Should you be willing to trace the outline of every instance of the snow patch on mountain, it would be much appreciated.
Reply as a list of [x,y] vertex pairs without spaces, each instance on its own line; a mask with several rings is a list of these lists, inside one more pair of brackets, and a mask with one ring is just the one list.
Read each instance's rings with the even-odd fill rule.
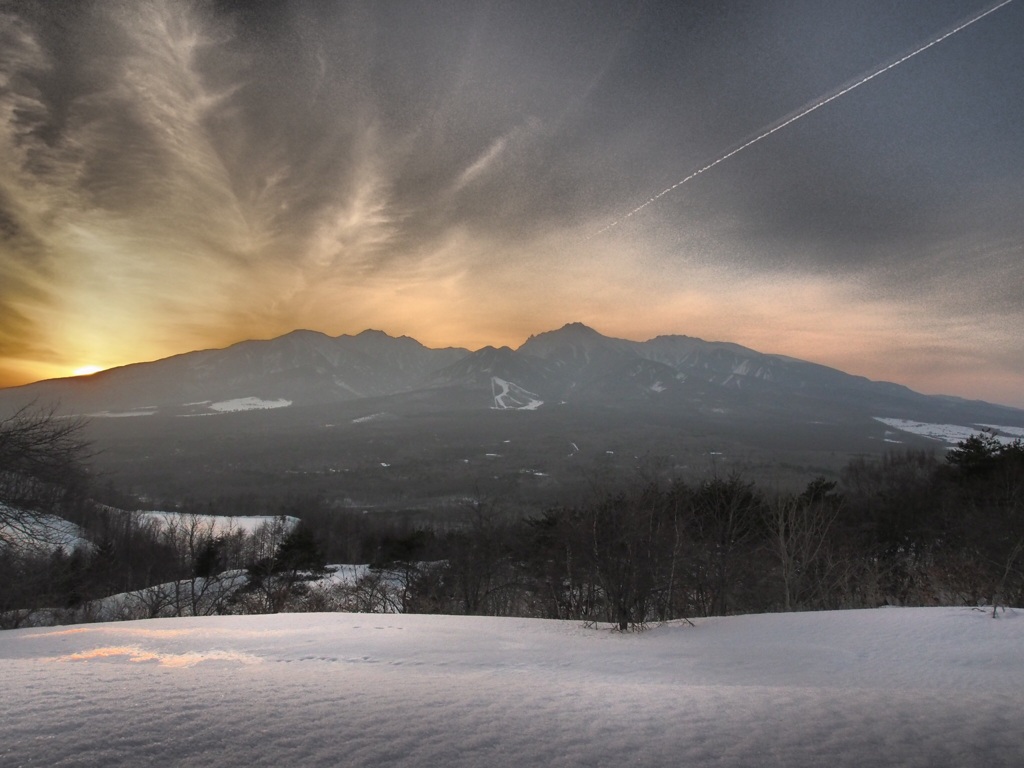
[[242,397],[213,403],[209,407],[211,410],[222,413],[227,412],[236,412],[258,410],[273,409],[287,407],[292,405],[292,401],[285,399],[265,400],[255,397]]
[[154,406],[147,406],[124,411],[110,411],[108,410],[85,414],[86,416],[96,418],[121,418],[128,417],[151,416],[156,414],[159,410]]
[[537,395],[524,389],[513,383],[498,377],[492,376],[491,380],[494,399],[494,409],[503,410],[535,410],[545,403]]
[[351,423],[363,423],[378,419],[387,415],[383,412],[377,412],[371,414],[360,417],[355,418],[351,420]]

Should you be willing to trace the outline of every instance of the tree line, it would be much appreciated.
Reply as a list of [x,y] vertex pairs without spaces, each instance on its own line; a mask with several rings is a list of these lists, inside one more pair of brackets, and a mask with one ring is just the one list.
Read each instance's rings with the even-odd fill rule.
[[[1024,444],[1003,442],[988,432],[972,436],[941,457],[921,451],[853,460],[836,480],[814,479],[799,494],[764,489],[737,473],[690,482],[649,476],[564,504],[528,513],[507,511],[498,499],[470,501],[460,512],[432,517],[337,510],[321,498],[297,499],[277,507],[275,521],[254,531],[216,528],[211,521],[217,505],[194,505],[160,522],[99,503],[80,464],[87,447],[78,440],[79,427],[30,410],[0,423],[0,616],[9,627],[45,609],[60,613],[58,620],[303,610],[403,611],[539,617],[607,622],[625,630],[664,620],[752,612],[855,608],[885,605],[1024,605]],[[17,537],[49,514],[79,522],[93,544],[68,551],[60,547],[39,551],[15,545]],[[120,616],[102,612],[103,598],[120,593]],[[327,563],[362,564],[331,574]],[[301,519],[297,527],[287,526],[285,514]]]

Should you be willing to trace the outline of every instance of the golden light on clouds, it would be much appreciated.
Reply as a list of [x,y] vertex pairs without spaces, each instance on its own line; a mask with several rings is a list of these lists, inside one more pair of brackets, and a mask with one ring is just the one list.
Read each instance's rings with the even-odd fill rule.
[[529,335],[580,320],[607,335],[636,339],[679,333],[790,355],[918,388],[1024,405],[1024,107],[1016,95],[1024,85],[1024,4],[1011,3],[989,18],[769,136],[646,206],[644,201],[839,85],[919,46],[982,9],[843,1],[820,7],[771,2],[755,14],[705,13],[684,2],[582,15],[570,5],[527,1],[473,15],[442,7],[210,3],[102,0],[88,4],[15,4],[0,11],[0,387],[309,329],[336,335],[374,328],[436,346],[520,345]]

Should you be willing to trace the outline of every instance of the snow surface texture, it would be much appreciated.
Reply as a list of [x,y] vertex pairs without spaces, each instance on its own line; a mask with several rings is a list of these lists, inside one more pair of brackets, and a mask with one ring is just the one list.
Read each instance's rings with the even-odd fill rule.
[[1024,613],[1008,611],[999,617],[966,608],[888,608],[879,610],[745,616],[672,623],[640,634],[618,634],[573,622],[422,615],[314,614],[173,619],[0,632],[0,764],[15,766],[446,766],[831,766],[1024,766]]

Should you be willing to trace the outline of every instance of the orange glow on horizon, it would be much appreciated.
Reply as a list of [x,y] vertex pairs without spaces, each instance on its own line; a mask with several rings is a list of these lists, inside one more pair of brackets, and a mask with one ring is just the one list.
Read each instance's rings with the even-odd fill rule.
[[103,367],[94,365],[87,365],[73,370],[73,376],[88,376],[99,372],[105,369]]

